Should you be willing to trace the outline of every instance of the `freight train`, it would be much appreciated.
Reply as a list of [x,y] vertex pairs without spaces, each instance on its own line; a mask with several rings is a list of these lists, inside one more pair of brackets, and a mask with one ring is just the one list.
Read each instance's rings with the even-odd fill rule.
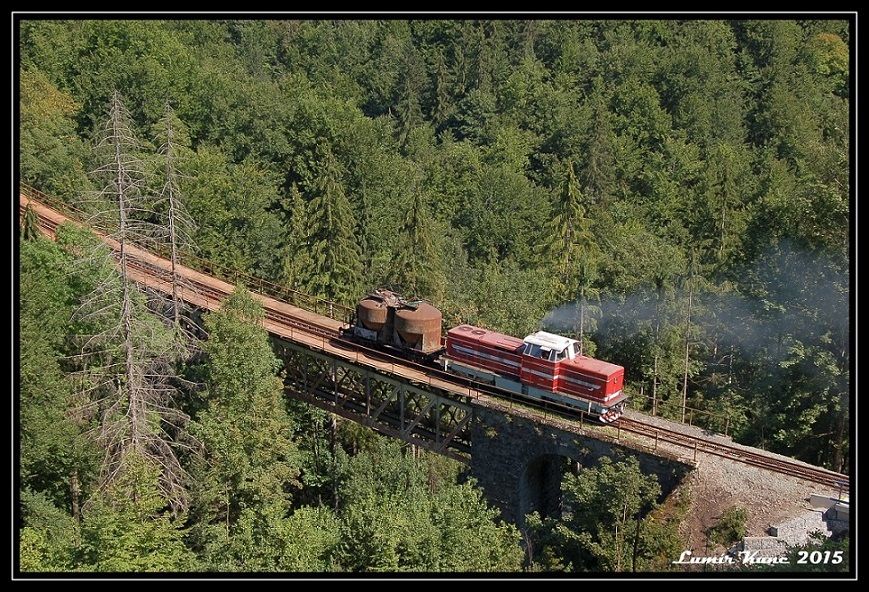
[[348,327],[341,332],[344,337],[386,348],[414,360],[437,364],[446,371],[492,385],[527,398],[553,402],[597,416],[602,423],[611,423],[623,413],[627,397],[624,391],[624,367],[581,355],[578,341],[543,331],[538,331],[522,339],[466,324],[449,329],[443,341],[441,337],[442,315],[438,309],[424,301],[404,299],[392,291],[380,289],[360,300]]

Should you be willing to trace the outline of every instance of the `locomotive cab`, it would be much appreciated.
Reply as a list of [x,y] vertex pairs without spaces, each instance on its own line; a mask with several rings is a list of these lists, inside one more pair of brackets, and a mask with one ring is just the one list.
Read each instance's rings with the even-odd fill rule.
[[525,337],[520,374],[521,381],[530,389],[541,389],[541,398],[562,402],[572,406],[586,406],[589,412],[598,414],[602,422],[606,423],[615,419],[621,414],[626,397],[622,389],[624,371],[623,367],[579,354],[579,341],[543,331],[539,331]]
[[571,339],[543,331],[539,331],[524,338],[524,344],[520,377],[524,383],[549,391],[557,391],[558,381],[558,367],[560,362],[571,359],[575,359],[577,355],[576,340]]
[[552,362],[556,362],[568,359],[575,359],[579,354],[579,345],[577,340],[567,338],[554,334],[542,331],[539,331],[526,337],[524,341],[525,345],[523,354],[532,358]]

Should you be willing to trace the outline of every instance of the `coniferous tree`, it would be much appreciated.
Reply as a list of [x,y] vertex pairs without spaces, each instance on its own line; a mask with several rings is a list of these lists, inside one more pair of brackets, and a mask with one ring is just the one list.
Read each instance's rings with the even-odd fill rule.
[[394,272],[395,282],[405,296],[426,298],[436,302],[441,299],[443,276],[438,263],[438,256],[434,247],[430,216],[423,190],[418,183],[413,183],[411,189],[411,203],[397,234],[401,237],[399,249],[394,264]]
[[581,350],[584,354],[587,298],[597,296],[594,281],[599,250],[595,242],[591,229],[591,220],[587,217],[585,200],[575,173],[573,163],[569,162],[561,193],[556,208],[556,213],[549,226],[549,241],[546,245],[546,253],[553,259],[558,279],[556,293],[563,291],[564,296],[575,298],[577,303],[576,334],[581,344]]
[[445,57],[442,50],[438,48],[435,53],[434,72],[435,76],[434,107],[432,113],[432,120],[437,129],[444,125],[452,116],[455,109],[451,92],[451,75],[447,66]]
[[283,265],[283,282],[292,289],[300,288],[310,265],[307,240],[308,226],[308,221],[306,217],[306,203],[295,182],[291,187],[287,208],[289,219],[288,229],[285,238]]
[[80,569],[87,571],[114,572],[176,572],[193,570],[196,560],[184,543],[182,525],[185,516],[174,516],[167,510],[165,498],[159,484],[161,475],[151,459],[139,455],[136,450],[124,456],[123,462],[126,466],[119,472],[119,477],[96,495],[84,513],[81,529],[81,543],[79,554]]
[[33,205],[28,205],[22,217],[21,232],[21,237],[26,240],[31,241],[36,239],[39,235],[37,224],[37,216],[32,206]]
[[196,524],[193,535],[196,547],[203,553],[209,566],[223,570],[246,569],[257,549],[244,549],[234,537],[243,529],[254,528],[258,537],[273,536],[275,524],[287,515],[290,500],[289,489],[297,485],[298,469],[298,450],[290,438],[294,430],[282,399],[283,387],[276,373],[280,364],[272,352],[267,333],[262,326],[264,314],[261,306],[241,287],[223,301],[220,310],[208,314],[205,323],[210,338],[203,345],[206,357],[207,406],[190,428],[202,443],[206,454],[194,462],[193,514]]
[[597,77],[590,98],[592,119],[585,158],[585,164],[582,170],[583,184],[586,188],[591,203],[598,204],[606,204],[613,195],[616,169],[612,143],[613,135],[603,82]]
[[26,488],[21,491],[20,500],[20,523],[22,527],[19,533],[21,570],[33,572],[57,572],[68,571],[75,568],[80,537],[79,516],[72,517],[69,512],[56,505],[45,495]]
[[310,246],[311,267],[304,285],[306,292],[343,303],[350,303],[356,298],[361,278],[360,255],[354,234],[354,217],[352,209],[344,191],[338,161],[328,147],[320,151],[320,173],[313,186],[314,197],[307,205],[309,230],[307,242]]
[[81,107],[69,92],[62,91],[42,70],[25,68],[21,71],[19,84],[20,170],[21,180],[49,194],[55,194],[69,199],[84,191],[90,189],[84,163],[88,154],[86,143],[75,132],[76,125],[75,116]]
[[[92,427],[77,410],[83,403],[66,373],[68,364],[65,358],[70,352],[69,334],[76,331],[76,325],[69,320],[78,299],[87,292],[89,284],[76,274],[70,272],[72,257],[60,246],[42,238],[31,241],[22,241],[19,261],[21,299],[19,312],[20,342],[20,412],[21,444],[20,471],[22,487],[44,495],[60,508],[65,508],[76,520],[80,518],[83,488],[92,482],[98,459],[97,451],[83,434]],[[77,234],[68,224],[57,229],[58,242],[68,246],[69,234]]]
[[177,346],[182,352],[196,345],[198,328],[192,318],[192,311],[182,297],[182,293],[191,293],[195,291],[193,285],[182,276],[179,268],[183,251],[192,249],[192,236],[195,230],[195,224],[188,213],[180,187],[180,181],[183,175],[179,167],[189,155],[189,140],[186,129],[167,101],[164,116],[156,123],[155,130],[159,153],[163,156],[163,185],[159,200],[155,201],[154,208],[163,210],[164,225],[157,237],[159,244],[168,246],[172,291],[168,301],[168,316],[172,324]]
[[131,465],[125,458],[132,453],[159,468],[161,493],[177,512],[186,506],[185,473],[174,450],[181,444],[186,415],[175,407],[172,369],[169,361],[174,340],[162,328],[158,319],[146,309],[131,271],[136,243],[146,243],[153,237],[154,227],[147,219],[152,213],[151,200],[141,192],[144,185],[144,167],[137,155],[139,144],[135,137],[130,116],[118,92],[112,96],[98,149],[105,162],[94,174],[105,183],[104,188],[84,203],[92,213],[90,221],[105,232],[117,248],[114,256],[105,243],[94,245],[77,264],[83,269],[78,273],[94,273],[95,286],[73,316],[91,332],[83,336],[80,355],[75,358],[80,365],[78,389],[92,398],[86,409],[100,418],[97,439],[105,453],[101,469],[101,489],[123,477],[123,471]]
[[402,61],[402,75],[399,84],[399,91],[397,105],[397,111],[399,130],[399,142],[402,146],[407,143],[409,134],[414,127],[423,122],[421,105],[424,79],[422,64],[418,52],[412,43],[408,40]]

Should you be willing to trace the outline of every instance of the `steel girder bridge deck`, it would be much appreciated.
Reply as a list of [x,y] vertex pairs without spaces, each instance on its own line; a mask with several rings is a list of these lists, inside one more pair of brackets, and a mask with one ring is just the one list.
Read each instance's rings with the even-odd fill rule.
[[457,394],[439,393],[440,389],[427,385],[421,388],[405,380],[397,379],[373,368],[368,368],[288,340],[272,337],[278,355],[284,363],[285,372],[284,383],[288,395],[371,428],[384,434],[449,457],[464,463],[469,463],[471,447],[470,431],[473,414],[472,406],[467,402],[456,400]]

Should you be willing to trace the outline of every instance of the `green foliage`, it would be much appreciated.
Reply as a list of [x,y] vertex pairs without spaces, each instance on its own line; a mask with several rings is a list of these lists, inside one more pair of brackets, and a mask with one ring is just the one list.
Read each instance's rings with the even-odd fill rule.
[[248,508],[242,510],[229,535],[217,529],[210,531],[214,539],[207,542],[206,565],[209,570],[218,571],[272,572],[304,572],[331,571],[337,568],[333,559],[340,535],[339,525],[331,511],[321,508],[301,508],[286,518],[274,505],[264,510]]
[[673,570],[672,562],[674,557],[678,557],[686,549],[686,541],[680,532],[684,516],[686,512],[677,508],[674,516],[668,517],[659,509],[652,513],[642,522],[637,549],[637,570],[647,572],[664,572]]
[[37,215],[31,203],[26,208],[21,221],[21,231],[20,236],[25,240],[35,240],[39,235],[39,231],[37,227],[38,220]]
[[[79,405],[62,365],[62,357],[71,351],[66,335],[76,330],[69,319],[84,288],[69,271],[71,260],[57,245],[43,238],[19,242],[20,295],[19,324],[21,338],[19,354],[20,366],[20,474],[23,487],[47,494],[58,506],[69,507],[75,501],[71,475],[76,474],[79,481],[86,483],[93,477],[95,454],[93,446],[81,435],[89,426],[75,407]],[[60,228],[59,233],[64,237],[66,228]]]
[[808,47],[810,54],[810,60],[818,74],[829,77],[836,92],[843,96],[847,95],[849,68],[849,53],[847,44],[837,34],[826,32],[816,34],[809,42]]
[[20,550],[19,559],[20,570],[23,572],[34,572],[57,571],[48,566],[44,557],[47,553],[45,548],[46,544],[45,536],[37,530],[27,527],[20,530],[19,540]]
[[280,220],[270,208],[277,198],[276,178],[256,161],[247,160],[234,165],[222,151],[209,147],[201,147],[189,160],[186,176],[181,180],[180,187],[185,196],[188,212],[198,226],[191,239],[203,257],[230,269],[248,270],[270,277],[279,268],[279,260],[276,256],[283,241]]
[[421,297],[437,302],[442,301],[444,279],[440,264],[440,256],[435,250],[433,232],[425,197],[419,187],[413,187],[410,207],[404,220],[399,229],[402,239],[398,253],[394,263],[394,285],[407,297]]
[[313,189],[314,197],[308,204],[309,233],[307,239],[310,251],[311,266],[303,286],[308,293],[339,302],[348,304],[358,297],[358,289],[361,279],[360,255],[354,233],[354,216],[342,186],[338,163],[330,150],[326,147],[321,155],[322,169]]
[[597,466],[580,471],[577,475],[566,475],[562,487],[566,511],[562,518],[548,518],[530,517],[528,523],[532,536],[540,545],[533,544],[534,554],[531,559],[544,569],[567,569],[573,571],[642,571],[649,556],[654,556],[653,548],[646,543],[639,545],[645,522],[644,516],[656,507],[660,489],[657,477],[643,474],[635,457],[630,457],[623,461],[613,462],[607,458],[602,458]]
[[19,532],[21,571],[68,571],[75,566],[76,554],[79,538],[78,523],[69,513],[59,508],[44,493],[37,493],[25,488],[21,492],[21,523],[23,527]]
[[544,243],[544,254],[549,260],[554,262],[558,277],[553,287],[556,302],[575,298],[577,311],[573,336],[581,340],[581,352],[585,355],[593,355],[594,351],[593,347],[585,347],[585,326],[595,326],[588,323],[590,315],[597,308],[588,306],[587,299],[599,297],[599,291],[594,285],[596,278],[600,251],[594,237],[590,219],[586,216],[587,202],[582,193],[571,161],[567,166],[559,200],[555,208],[555,214],[548,228],[548,242]]
[[266,533],[271,530],[270,524],[281,519],[289,508],[289,488],[297,484],[299,458],[297,449],[291,438],[293,427],[283,403],[281,381],[276,375],[279,363],[272,353],[267,334],[261,323],[264,317],[261,305],[242,287],[224,300],[219,310],[206,316],[205,327],[210,337],[203,346],[207,359],[207,405],[190,429],[203,445],[206,453],[194,462],[193,513],[198,525],[193,534],[198,548],[204,548],[208,564],[220,569],[252,569],[259,565],[255,562],[249,565],[249,554],[254,551],[238,544],[234,537],[235,532],[262,526]]
[[192,52],[165,23],[158,21],[112,20],[99,21],[41,21],[22,22],[22,63],[26,66],[40,66],[51,79],[63,81],[63,87],[74,90],[83,107],[78,119],[84,129],[100,120],[103,106],[115,89],[122,89],[132,100],[130,110],[139,124],[150,118],[151,122],[161,115],[167,97],[174,96],[179,100],[182,117],[195,110],[195,103],[189,100],[194,96],[193,89],[201,82],[194,67]]
[[79,569],[85,571],[114,572],[175,572],[192,570],[196,566],[194,555],[184,546],[182,525],[184,516],[172,518],[158,486],[158,471],[154,469],[149,461],[132,452],[123,461],[125,465],[118,480],[114,481],[108,489],[98,492],[85,510],[81,526],[81,545],[79,551]]
[[19,93],[20,133],[19,159],[21,180],[29,183],[47,193],[74,200],[78,193],[90,188],[83,163],[87,157],[84,142],[78,137],[74,117],[80,107],[69,93],[64,92],[54,85],[42,71],[34,69],[22,69],[20,73]]
[[317,571],[332,571],[337,569],[334,556],[340,543],[341,530],[339,522],[329,510],[322,508],[300,508],[284,521],[286,545],[282,550],[282,556],[277,564],[280,571],[294,571],[298,572]]
[[301,194],[296,185],[293,184],[286,204],[285,211],[289,221],[284,245],[283,272],[282,276],[284,284],[293,289],[299,289],[303,278],[310,265],[310,261],[307,249],[307,221],[305,203]]
[[342,521],[342,539],[339,548],[340,561],[349,571],[512,571],[520,567],[522,555],[518,542],[519,536],[515,528],[495,521],[497,511],[487,507],[479,490],[468,484],[457,485],[443,481],[436,489],[429,484],[424,463],[401,453],[396,442],[383,443],[370,453],[363,453],[352,459],[347,480],[343,485],[344,497],[339,513]]
[[741,540],[746,534],[747,511],[743,508],[733,506],[724,511],[713,526],[707,529],[706,534],[710,542],[729,548],[732,544]]

